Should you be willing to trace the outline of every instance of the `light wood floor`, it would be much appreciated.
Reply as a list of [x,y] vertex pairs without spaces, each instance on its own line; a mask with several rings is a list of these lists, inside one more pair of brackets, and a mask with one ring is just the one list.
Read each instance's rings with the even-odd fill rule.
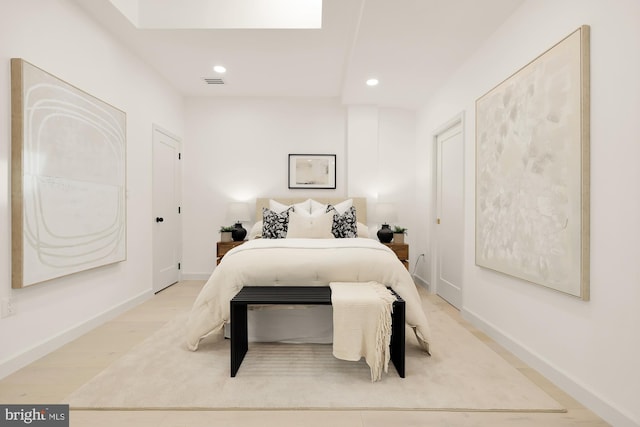
[[[482,333],[469,325],[454,308],[438,297],[421,291],[422,295],[461,324],[568,409],[567,413],[501,413],[420,411],[71,411],[69,424],[74,427],[88,426],[92,427],[113,426],[158,427],[243,426],[313,427],[317,426],[348,427],[429,426],[489,426],[493,427],[558,426],[606,426],[606,423]],[[188,310],[203,285],[202,281],[185,281],[166,289],[146,302],[0,381],[0,404],[49,404],[58,403],[138,343],[142,341],[179,313]]]

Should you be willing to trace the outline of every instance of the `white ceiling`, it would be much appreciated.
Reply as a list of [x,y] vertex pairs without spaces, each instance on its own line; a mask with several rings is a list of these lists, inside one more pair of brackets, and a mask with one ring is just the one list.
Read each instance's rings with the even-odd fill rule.
[[[338,97],[346,104],[367,104],[385,107],[418,108],[525,0],[323,0],[322,29],[170,29],[137,29],[107,0],[75,0],[83,9],[159,73],[185,96],[255,96]],[[224,79],[225,85],[208,85],[203,82],[204,77]],[[211,68],[217,64],[224,65],[228,71],[222,76],[215,74]],[[370,77],[377,77],[381,83],[375,87],[367,87],[364,82]]]

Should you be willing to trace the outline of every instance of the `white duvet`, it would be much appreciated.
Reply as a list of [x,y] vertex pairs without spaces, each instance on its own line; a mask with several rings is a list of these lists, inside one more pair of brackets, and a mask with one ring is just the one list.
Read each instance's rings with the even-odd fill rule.
[[430,334],[429,327],[416,287],[408,271],[389,248],[372,239],[360,238],[345,239],[258,239],[249,241],[229,251],[214,271],[194,303],[187,322],[187,344],[190,350],[197,350],[200,340],[210,335],[222,338],[224,325],[229,319],[230,301],[244,285],[263,286],[267,285],[280,286],[294,285],[315,286],[327,286],[332,282],[366,282],[375,281],[390,287],[404,299],[406,304],[406,321],[413,329],[420,344],[425,351],[429,351]]

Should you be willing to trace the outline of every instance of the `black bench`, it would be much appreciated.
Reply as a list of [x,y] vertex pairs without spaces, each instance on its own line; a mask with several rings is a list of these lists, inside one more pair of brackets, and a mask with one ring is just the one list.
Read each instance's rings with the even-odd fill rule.
[[[331,305],[331,288],[327,286],[245,286],[230,302],[231,340],[231,377],[235,377],[248,349],[247,312],[247,305]],[[392,333],[390,347],[390,357],[400,377],[405,378],[405,301],[391,289],[397,300],[393,303],[392,326]]]

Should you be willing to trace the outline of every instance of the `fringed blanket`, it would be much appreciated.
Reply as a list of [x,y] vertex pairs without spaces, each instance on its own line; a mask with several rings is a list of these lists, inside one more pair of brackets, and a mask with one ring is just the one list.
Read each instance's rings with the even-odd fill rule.
[[391,321],[392,307],[396,297],[383,285],[376,282],[359,283],[345,282],[332,282],[330,285],[332,292],[333,320],[333,355],[340,360],[357,361],[364,357],[371,370],[372,382],[381,379],[382,371],[387,372],[390,358]]

